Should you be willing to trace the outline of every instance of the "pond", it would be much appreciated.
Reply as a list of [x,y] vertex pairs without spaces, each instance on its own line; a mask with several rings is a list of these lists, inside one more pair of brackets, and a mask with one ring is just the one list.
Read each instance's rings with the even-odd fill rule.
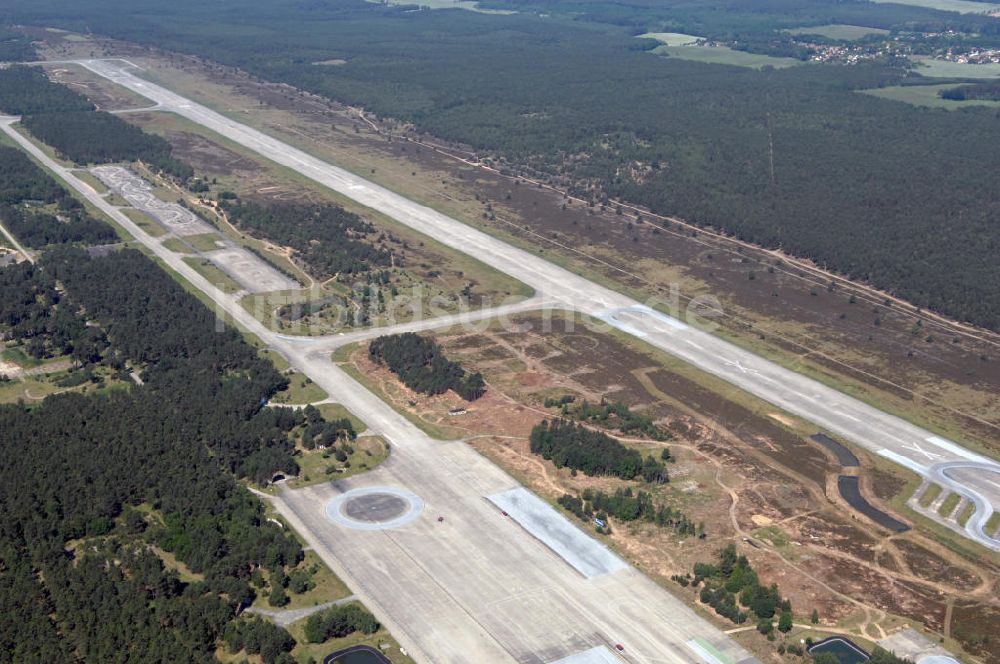
[[814,656],[823,653],[828,653],[832,654],[839,660],[840,664],[863,664],[869,661],[870,657],[867,653],[848,639],[841,637],[830,637],[814,644],[808,648],[809,654]]

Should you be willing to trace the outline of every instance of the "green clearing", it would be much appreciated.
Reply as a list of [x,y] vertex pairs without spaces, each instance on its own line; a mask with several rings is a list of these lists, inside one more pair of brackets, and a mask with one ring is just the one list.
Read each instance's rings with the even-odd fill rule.
[[234,293],[240,291],[242,288],[238,283],[209,260],[197,257],[187,257],[182,260],[217,287],[226,293]]
[[937,85],[907,86],[893,86],[859,91],[859,92],[886,99],[903,102],[916,106],[953,110],[973,106],[987,106],[1000,107],[1000,101],[990,100],[957,100],[943,99],[938,95],[941,90],[956,88],[956,84],[939,84]]
[[303,559],[295,569],[302,570],[312,570],[311,581],[314,587],[303,593],[288,592],[289,603],[282,607],[275,607],[271,606],[265,593],[259,593],[252,606],[264,609],[293,610],[315,606],[347,597],[351,594],[345,583],[329,570],[314,551],[306,551]]
[[[403,654],[398,644],[384,627],[372,635],[366,635],[360,632],[356,632],[346,637],[338,639],[331,639],[321,644],[310,644],[305,638],[304,632],[305,620],[300,620],[289,626],[288,631],[298,643],[292,653],[298,662],[317,661],[323,661],[328,654],[351,646],[366,645],[381,651],[394,664],[409,664],[413,662],[411,658]],[[228,661],[239,661],[235,659]]]
[[952,515],[960,501],[961,497],[956,493],[950,493],[941,504],[938,510],[938,514],[946,518]]
[[152,237],[163,237],[167,232],[160,224],[152,219],[144,213],[134,208],[125,208],[120,211],[138,226],[138,227]]
[[318,405],[317,408],[325,419],[329,421],[332,420],[346,418],[350,420],[356,432],[360,433],[365,431],[369,426],[342,405],[337,403],[324,403]]
[[932,484],[924,492],[919,499],[919,504],[927,509],[937,498],[941,494],[942,488],[940,485]]
[[353,451],[344,462],[337,461],[332,449],[299,450],[300,454],[294,457],[300,468],[299,476],[287,480],[286,485],[290,488],[294,489],[335,480],[341,480],[373,469],[389,457],[390,447],[382,438],[375,436],[359,437],[351,443]]
[[948,78],[987,79],[1000,77],[1000,63],[976,64],[959,63],[946,60],[930,59],[915,59],[917,66],[914,71],[925,77],[934,78]]
[[975,511],[975,505],[971,501],[966,503],[959,515],[958,514],[957,521],[958,525],[964,528]]
[[[517,12],[509,10],[486,9],[480,7],[478,2],[471,0],[417,0],[415,3],[408,0],[385,0],[384,4],[395,5],[417,5],[422,8],[431,9],[458,9],[480,13],[488,14],[509,15]],[[368,0],[366,1],[379,3],[379,0]]]
[[639,38],[646,38],[658,41],[667,46],[683,46],[693,44],[703,37],[695,36],[682,33],[668,32],[651,32],[636,36]]
[[198,251],[207,252],[217,250],[221,248],[217,243],[223,241],[218,233],[206,233],[202,234],[183,237],[184,241],[193,247]]
[[302,405],[312,403],[326,399],[328,397],[327,393],[310,379],[303,374],[299,373],[295,373],[289,377],[289,386],[284,390],[276,394],[273,399],[274,403]]
[[179,238],[175,237],[172,237],[165,240],[161,243],[163,247],[175,253],[186,254],[190,254],[194,251],[189,247]]
[[880,3],[888,3],[908,5],[933,9],[962,13],[985,13],[1000,10],[1000,5],[996,4],[966,0],[873,0],[873,2]]
[[833,39],[851,41],[861,39],[869,35],[884,35],[889,34],[890,30],[861,26],[842,24],[829,24],[827,25],[805,27],[785,30],[785,32],[795,35],[818,35]]
[[105,193],[109,190],[104,183],[87,171],[79,170],[75,170],[73,173],[74,177],[88,185],[101,195]]
[[725,46],[700,46],[688,45],[686,46],[664,46],[658,47],[651,52],[658,54],[685,60],[690,60],[713,64],[719,64],[759,69],[768,66],[776,68],[785,68],[806,63],[796,59],[769,56],[737,51]]
[[1000,532],[1000,512],[993,512],[985,525],[985,532],[992,534],[995,536]]
[[0,383],[0,403],[15,403],[22,400],[27,403],[40,402],[44,397],[61,390],[54,383],[39,377],[27,377],[23,379]]
[[0,359],[17,364],[23,368],[32,368],[42,365],[44,361],[26,354],[21,348],[15,347],[4,349],[0,354]]

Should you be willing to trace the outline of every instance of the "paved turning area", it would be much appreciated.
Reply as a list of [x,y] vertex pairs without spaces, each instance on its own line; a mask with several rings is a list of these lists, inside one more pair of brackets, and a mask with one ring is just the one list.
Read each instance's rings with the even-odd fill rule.
[[562,514],[555,512],[551,506],[523,487],[487,496],[490,501],[532,535],[585,577],[591,578],[626,568],[627,564],[601,543],[583,532]]
[[[856,444],[905,465],[924,477],[930,477],[938,463],[970,460],[971,453],[952,442],[941,439],[930,432],[754,354],[709,333],[665,315],[521,249],[315,157],[137,76],[135,66],[123,60],[84,60],[75,62],[159,104],[161,109],[176,113],[303,175],[444,243],[524,282],[563,307],[603,319],[610,326],[629,333],[794,414],[800,416]],[[964,528],[942,519],[943,523],[988,548],[1000,551],[1000,542],[984,531],[992,511],[1000,506],[1000,483],[979,468],[973,469],[969,480],[952,480],[950,487],[976,505],[976,511]],[[974,460],[1000,470],[1000,464],[980,456]]]

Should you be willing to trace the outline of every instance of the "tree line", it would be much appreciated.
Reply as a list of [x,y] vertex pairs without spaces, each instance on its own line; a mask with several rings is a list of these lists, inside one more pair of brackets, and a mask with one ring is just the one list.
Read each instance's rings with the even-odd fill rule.
[[[337,205],[288,203],[263,205],[255,202],[237,199],[220,201],[232,224],[254,235],[262,236],[281,245],[291,247],[305,264],[312,275],[322,280],[337,276],[348,276],[366,273],[376,268],[389,266],[394,263],[392,252],[385,245],[383,236],[379,242],[369,238],[377,230],[371,223]],[[401,257],[395,257],[395,264],[402,264]]]
[[0,71],[0,110],[9,114],[22,116],[21,123],[41,141],[51,146],[68,159],[78,164],[107,163],[125,161],[142,161],[159,170],[182,180],[193,177],[193,170],[188,164],[173,157],[171,145],[161,137],[150,134],[112,114],[97,110],[87,98],[64,85],[52,82],[41,68],[29,66],[13,66]]
[[642,435],[657,441],[670,440],[671,434],[657,426],[647,414],[632,410],[626,403],[602,399],[597,405],[585,400],[577,402],[575,397],[568,395],[558,399],[548,398],[545,402],[545,407],[558,407],[562,417],[598,425],[604,428],[614,429],[626,435]]
[[387,366],[408,387],[423,394],[434,395],[451,390],[467,401],[473,401],[481,397],[486,391],[485,381],[480,373],[468,373],[457,363],[448,359],[439,345],[431,339],[412,333],[405,333],[378,337],[369,344],[369,358],[375,362]]
[[945,99],[960,101],[971,100],[987,100],[996,101],[1000,100],[1000,83],[993,81],[976,83],[944,89],[939,92],[939,96]]
[[551,421],[545,420],[533,427],[529,438],[531,452],[553,462],[557,468],[567,467],[584,472],[588,476],[610,475],[629,480],[641,476],[646,482],[663,483],[668,481],[668,472],[664,463],[650,456],[645,456],[636,450],[629,448],[602,432],[592,430],[572,421],[557,419]]

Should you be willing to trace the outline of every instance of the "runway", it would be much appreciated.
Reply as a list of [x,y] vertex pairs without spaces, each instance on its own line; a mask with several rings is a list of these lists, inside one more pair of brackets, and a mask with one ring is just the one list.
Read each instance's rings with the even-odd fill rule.
[[1000,552],[1000,541],[989,536],[983,528],[992,511],[1000,508],[1000,487],[993,485],[991,468],[1000,469],[1000,463],[969,451],[922,428],[754,354],[683,321],[665,315],[627,297],[456,220],[286,144],[135,75],[126,61],[84,60],[77,63],[151,100],[163,110],[178,114],[322,184],[481,261],[531,286],[544,301],[604,320],[609,326],[633,335],[689,363],[857,445],[907,467],[927,479],[935,475],[935,464],[971,460],[979,464],[962,482],[953,482],[954,490],[977,505],[977,513],[960,533],[989,548]]

